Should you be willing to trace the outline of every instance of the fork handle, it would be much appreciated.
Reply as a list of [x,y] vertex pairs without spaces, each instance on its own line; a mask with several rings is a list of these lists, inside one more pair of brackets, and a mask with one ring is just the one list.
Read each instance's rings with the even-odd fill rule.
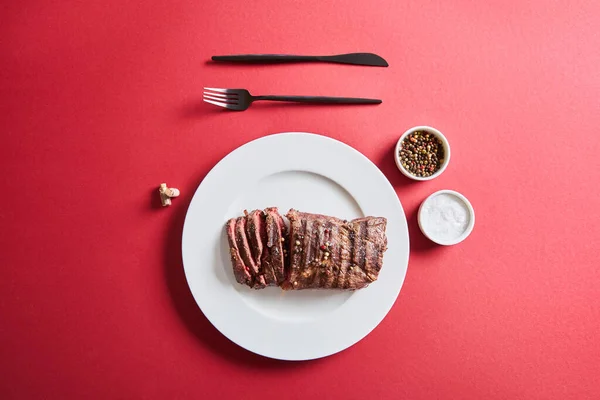
[[307,96],[281,96],[267,95],[265,96],[252,96],[253,101],[261,100],[274,101],[283,101],[307,103],[346,104],[379,104],[383,101],[379,99],[340,97]]
[[315,61],[319,61],[319,57],[317,56],[288,55],[280,54],[244,54],[242,55],[234,55],[216,56],[212,56],[212,61],[239,62],[274,62]]

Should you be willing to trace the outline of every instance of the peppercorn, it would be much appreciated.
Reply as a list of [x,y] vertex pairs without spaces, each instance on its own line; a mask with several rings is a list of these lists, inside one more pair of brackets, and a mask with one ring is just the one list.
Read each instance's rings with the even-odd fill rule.
[[432,175],[441,168],[445,157],[443,144],[439,138],[435,135],[419,131],[415,131],[407,136],[402,142],[399,154],[401,165],[411,174],[420,177],[427,177]]

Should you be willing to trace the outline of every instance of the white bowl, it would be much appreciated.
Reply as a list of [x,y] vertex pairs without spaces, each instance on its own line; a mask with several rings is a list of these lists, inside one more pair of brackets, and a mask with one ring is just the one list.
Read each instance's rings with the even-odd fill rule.
[[[442,174],[447,167],[450,160],[450,155],[451,155],[449,142],[443,134],[435,128],[427,126],[416,126],[406,131],[399,139],[396,145],[394,155],[395,161],[398,168],[404,175],[411,179],[419,181],[427,181],[435,178]],[[439,170],[430,176],[426,177],[419,177],[410,173],[410,172],[403,167],[400,158],[400,151],[403,140],[412,133],[417,131],[424,131],[434,135],[441,140],[444,150],[444,161],[440,167]]]
[[[464,195],[452,190],[440,190],[427,197],[422,203],[418,212],[418,222],[420,229],[425,236],[432,241],[438,244],[447,246],[459,243],[466,239],[471,233],[474,227],[475,219],[474,209],[469,201]],[[445,237],[443,237],[444,229],[435,229],[441,226],[432,222],[433,214],[423,211],[427,208],[431,207],[436,207],[443,220],[439,223],[449,223],[451,217],[456,215],[450,210],[441,210],[439,204],[437,207],[435,198],[440,195],[445,195],[455,203],[464,205],[465,216],[465,220],[458,222],[463,226],[460,226],[459,231]],[[450,230],[446,226],[446,233]]]

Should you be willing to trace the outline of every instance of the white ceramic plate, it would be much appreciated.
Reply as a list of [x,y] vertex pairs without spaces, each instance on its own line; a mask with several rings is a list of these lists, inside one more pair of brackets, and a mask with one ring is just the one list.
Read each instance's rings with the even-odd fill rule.
[[[395,302],[404,280],[408,264],[409,242],[406,218],[395,191],[380,170],[368,159],[350,146],[323,136],[305,133],[285,133],[269,136],[247,143],[229,154],[214,167],[199,186],[190,204],[184,224],[182,246],[185,274],[193,296],[204,314],[218,330],[231,340],[249,351],[272,358],[290,360],[304,360],[324,357],[348,348],[363,338],[379,324]],[[232,271],[224,225],[228,219],[242,214],[244,209],[262,209],[275,205],[283,215],[291,208],[350,219],[366,215],[387,217],[388,250],[384,256],[384,263],[378,279],[367,288],[353,292],[328,290],[283,291],[274,287],[261,290],[252,290],[236,282]]]

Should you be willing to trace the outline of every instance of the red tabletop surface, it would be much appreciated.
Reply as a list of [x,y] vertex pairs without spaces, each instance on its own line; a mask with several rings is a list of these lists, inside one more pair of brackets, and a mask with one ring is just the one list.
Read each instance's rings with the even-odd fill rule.
[[[596,1],[275,1],[188,0],[131,2],[103,1],[15,1],[2,4],[0,31],[0,157],[3,194],[0,217],[0,399],[66,398],[231,399],[600,399],[600,256],[600,179],[600,4]],[[184,277],[180,249],[184,217],[194,191],[214,164],[234,148],[263,135],[287,131],[306,131],[330,136],[353,146],[379,166],[396,190],[408,218],[411,242],[408,274],[396,303],[381,324],[360,343],[334,356],[307,362],[279,362],[247,352],[221,335],[205,318],[193,300]],[[426,196],[440,189],[455,189],[470,198],[478,218],[472,235],[460,245],[444,248],[431,244],[419,233],[415,211]],[[430,182],[413,183],[399,173],[393,161],[393,148],[402,131],[423,123],[443,131],[452,145],[452,161],[442,176]],[[248,88],[252,93],[378,97],[384,100],[380,106],[256,105],[242,113],[226,112],[202,102],[202,86]],[[338,54],[348,52],[374,52],[389,60],[389,69],[323,64],[249,66],[219,65],[208,62],[210,55],[240,53]],[[160,208],[156,189],[162,181],[182,190],[170,208]]]

